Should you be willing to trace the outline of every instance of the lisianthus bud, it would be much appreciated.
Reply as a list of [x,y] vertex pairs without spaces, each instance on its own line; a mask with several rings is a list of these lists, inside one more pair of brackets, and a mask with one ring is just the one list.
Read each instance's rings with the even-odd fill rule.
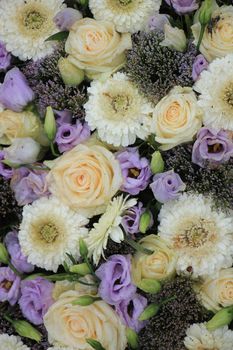
[[157,314],[159,310],[160,306],[157,304],[153,304],[155,303],[151,304],[141,313],[141,314],[139,318],[140,321],[144,321],[149,319]]
[[126,335],[128,343],[132,349],[137,349],[138,347],[138,336],[136,332],[132,329],[131,328],[127,328],[126,333]]
[[137,286],[142,290],[147,293],[153,294],[157,293],[161,290],[161,286],[160,282],[154,279],[142,279]]
[[87,306],[92,304],[96,301],[97,301],[102,299],[98,297],[93,297],[89,295],[82,295],[84,296],[80,296],[80,297],[71,303],[74,305]]
[[216,329],[230,324],[233,319],[233,306],[229,306],[229,307],[224,308],[219,311],[213,316],[211,320],[207,322],[206,327],[209,331],[213,331]]
[[139,229],[141,233],[146,233],[147,229],[150,227],[152,216],[150,211],[146,210],[141,216],[140,220]]
[[84,6],[88,6],[88,0],[79,0],[77,1],[81,4],[80,5]]
[[64,85],[75,86],[76,86],[80,84],[84,79],[84,71],[75,66],[65,58],[61,57],[58,62],[58,67],[64,83],[66,84]]
[[0,263],[7,264],[8,264],[9,258],[8,252],[7,251],[3,243],[0,243]]
[[101,344],[101,343],[93,339],[89,338],[90,339],[86,339],[86,341],[93,349],[98,350],[105,350],[105,349]]
[[74,265],[69,268],[70,272],[80,274],[78,275],[84,276],[91,273],[91,272],[87,264],[85,263],[80,263],[82,264]]
[[50,106],[48,106],[46,110],[45,120],[44,127],[45,132],[50,142],[51,140],[51,143],[54,139],[56,135],[56,129],[57,131],[56,123],[52,107]]
[[213,10],[213,0],[205,0],[202,4],[199,13],[199,22],[203,25],[207,25],[211,19],[211,17]]
[[176,50],[181,52],[185,51],[187,44],[187,40],[185,34],[183,30],[176,27],[173,27],[169,24],[165,24],[164,29],[165,39],[161,42],[161,46],[165,46]]
[[23,320],[15,320],[11,322],[15,330],[20,336],[28,338],[34,340],[39,343],[41,340],[42,334],[35,328],[29,323]]
[[84,259],[87,257],[88,253],[88,249],[86,244],[84,240],[82,239],[80,239],[79,242],[79,249],[81,257]]
[[160,152],[159,151],[155,151],[152,156],[151,162],[150,167],[151,165],[151,169],[153,173],[153,174],[162,173],[164,169],[164,162]]

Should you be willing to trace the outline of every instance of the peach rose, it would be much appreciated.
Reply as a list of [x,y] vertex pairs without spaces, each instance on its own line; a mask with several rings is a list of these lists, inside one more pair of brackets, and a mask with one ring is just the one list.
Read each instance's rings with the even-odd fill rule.
[[68,60],[79,68],[85,70],[86,74],[91,77],[95,77],[102,73],[112,72],[115,71],[123,66],[125,62],[125,50],[131,48],[131,37],[129,33],[120,34],[116,32],[113,22],[99,21],[89,18],[85,18],[75,22],[70,31],[69,36],[66,42],[66,51],[69,55]]
[[165,280],[174,276],[175,275],[176,257],[174,253],[164,240],[157,236],[152,234],[144,238],[140,241],[143,247],[147,248],[154,251],[154,253],[150,255],[145,254],[140,252],[137,252],[132,259],[132,276],[135,284],[138,285],[142,279],[155,279],[161,281]]
[[80,350],[90,350],[91,348],[86,342],[86,338],[91,338],[100,342],[105,349],[112,350],[125,350],[127,343],[125,330],[126,330],[125,326],[121,323],[120,319],[111,306],[110,306],[103,301],[97,301],[88,306],[71,305],[73,304],[71,303],[80,297],[80,293],[77,291],[69,291],[62,294],[59,298],[49,309],[47,313],[44,317],[44,324],[48,332],[49,341],[54,345],[65,346]]
[[99,145],[95,145],[79,144],[70,151],[65,153],[54,161],[52,168],[47,177],[48,186],[51,193],[68,205],[74,210],[78,210],[89,217],[103,212],[111,199],[119,189],[122,183],[122,177],[120,165],[112,153],[104,147]]

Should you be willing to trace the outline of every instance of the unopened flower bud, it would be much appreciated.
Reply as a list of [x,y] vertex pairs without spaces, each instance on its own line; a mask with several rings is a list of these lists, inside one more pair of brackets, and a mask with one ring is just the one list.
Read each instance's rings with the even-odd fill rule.
[[80,296],[79,298],[72,302],[72,305],[74,305],[87,306],[92,304],[96,301],[101,300],[101,298],[97,297],[93,297],[89,295],[82,295],[84,296]]
[[0,243],[0,263],[7,264],[8,264],[9,258],[8,252],[7,251],[3,243]]
[[224,308],[219,311],[213,316],[211,320],[207,322],[206,326],[209,331],[213,331],[216,329],[230,324],[233,319],[233,306],[229,306],[229,307]]
[[165,38],[161,43],[160,45],[163,46],[170,47],[168,48],[174,49],[181,52],[185,51],[187,44],[187,39],[185,35],[184,30],[180,29],[176,27],[173,27],[169,24],[165,24],[164,29]]
[[90,268],[89,270],[88,264],[84,263],[79,264],[75,265],[74,265],[69,268],[70,272],[80,274],[78,275],[84,276],[91,273]]
[[45,120],[44,127],[45,132],[50,142],[51,140],[51,143],[54,139],[56,135],[56,131],[57,129],[56,125],[56,121],[55,119],[53,110],[51,106],[48,106],[46,110]]
[[20,336],[34,340],[39,343],[41,340],[42,334],[29,323],[23,320],[14,320],[12,323],[13,326],[15,330]]
[[88,0],[78,0],[79,4],[83,6],[88,6]]
[[159,151],[155,151],[152,156],[151,163],[151,169],[153,173],[153,174],[162,173],[164,169],[164,162],[160,152]]
[[84,71],[75,66],[66,58],[61,57],[58,62],[58,67],[64,83],[66,84],[64,85],[75,86],[76,86],[80,84],[84,79]]
[[105,350],[105,349],[101,344],[101,343],[93,339],[89,338],[87,340],[86,338],[86,342],[94,349],[97,350]]
[[150,304],[141,314],[139,318],[140,321],[144,321],[149,319],[156,315],[158,313],[160,306],[157,304]]
[[154,279],[142,279],[138,285],[136,286],[142,290],[147,293],[153,294],[157,293],[161,290],[161,286],[160,282]]
[[213,10],[213,0],[205,0],[202,4],[199,11],[199,21],[201,24],[202,25],[206,25],[210,22]]
[[87,257],[88,253],[88,249],[86,244],[84,240],[82,239],[80,239],[79,242],[79,249],[81,257],[84,259]]
[[141,216],[140,218],[139,229],[141,233],[146,233],[146,232],[150,226],[151,220],[151,215],[150,211],[146,210]]
[[128,343],[132,349],[137,349],[139,345],[138,344],[138,336],[136,332],[132,329],[131,328],[127,328],[126,331],[126,335]]

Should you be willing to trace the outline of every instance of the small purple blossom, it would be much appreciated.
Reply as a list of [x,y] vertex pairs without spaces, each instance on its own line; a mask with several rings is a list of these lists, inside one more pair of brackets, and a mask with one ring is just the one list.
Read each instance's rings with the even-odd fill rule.
[[192,73],[192,77],[194,81],[197,81],[202,71],[207,69],[209,64],[208,63],[204,56],[202,54],[198,54],[200,55],[196,56],[195,60],[193,64]]
[[155,30],[159,31],[164,32],[164,28],[165,24],[169,24],[169,16],[164,14],[159,14],[159,13],[155,15],[151,17],[150,17],[148,25],[150,30]]
[[35,200],[45,196],[49,195],[46,179],[47,171],[43,170],[31,170],[22,166],[21,168],[15,169],[13,175],[10,185],[15,195],[15,197],[19,205],[22,206],[31,203]]
[[139,231],[140,218],[142,214],[145,210],[143,207],[143,203],[139,202],[134,206],[128,209],[125,214],[122,218],[122,225],[124,229],[127,233],[134,234],[138,233]]
[[184,191],[186,186],[185,185],[181,179],[179,175],[172,170],[166,172],[154,175],[153,180],[153,181],[150,185],[150,187],[154,195],[155,199],[162,203],[175,199],[179,197],[181,191]]
[[56,122],[57,126],[60,126],[64,124],[71,124],[72,120],[72,112],[68,110],[58,111],[59,110],[54,110],[56,117]]
[[43,323],[43,317],[46,313],[48,309],[53,303],[52,293],[54,285],[50,282],[42,278],[39,277],[33,280],[28,280],[22,281],[21,286],[21,296],[19,300],[19,304],[22,312],[24,316],[31,322],[36,325],[39,325]]
[[131,300],[123,300],[117,305],[115,307],[117,313],[126,326],[133,329],[138,333],[145,326],[147,322],[139,321],[138,319],[142,312],[143,312],[147,305],[147,299],[143,296],[139,294],[136,293],[132,298]]
[[2,162],[5,158],[5,156],[4,151],[0,151],[0,175],[4,177],[6,179],[10,179],[13,175],[13,170]]
[[138,150],[136,147],[129,147],[119,152],[115,155],[120,163],[120,164],[124,181],[123,186],[122,184],[121,190],[128,193],[132,195],[136,195],[140,192],[146,189],[149,183],[152,174],[150,168],[150,164],[147,158],[143,157],[141,159]]
[[15,275],[15,273],[8,267],[0,267],[0,300],[1,302],[8,301],[11,305],[15,305],[18,300],[20,293],[20,283],[21,281],[19,277]]
[[197,139],[193,145],[192,154],[192,162],[199,165],[199,166],[204,167],[206,162],[208,161],[214,164],[219,164],[228,161],[233,155],[233,143],[229,136],[228,132],[223,130],[218,131],[218,130],[211,129],[206,127],[202,127],[199,131],[197,135]]
[[129,300],[134,295],[136,291],[136,287],[132,284],[131,277],[131,268],[130,255],[120,255],[116,254],[111,256],[108,260],[99,267],[96,272],[97,277],[99,277],[101,281],[99,288],[99,294],[103,300],[112,305],[115,305],[119,303],[124,300]]
[[3,83],[0,87],[0,103],[2,103],[4,107],[17,112],[21,112],[26,105],[34,99],[34,93],[29,86],[25,77],[21,71],[16,67],[7,72]]
[[77,120],[75,125],[65,123],[59,126],[57,131],[56,138],[55,140],[58,146],[58,148],[61,153],[67,151],[71,149],[75,146],[83,142],[90,137],[91,132],[89,127],[86,123],[82,124],[81,122]]
[[165,0],[167,4],[173,8],[179,15],[183,15],[189,13],[190,13],[198,9],[199,6],[197,0]]
[[82,18],[82,14],[79,11],[72,8],[65,8],[58,12],[57,15],[53,18],[54,22],[58,28],[62,31],[69,31],[73,24],[78,20]]
[[12,231],[7,234],[4,241],[11,258],[11,262],[16,269],[21,273],[30,273],[34,270],[34,266],[32,264],[28,263],[27,259],[22,252],[21,249],[18,238],[18,235],[16,231]]
[[11,55],[6,49],[5,45],[1,40],[0,43],[0,71],[4,71],[10,66],[11,60]]

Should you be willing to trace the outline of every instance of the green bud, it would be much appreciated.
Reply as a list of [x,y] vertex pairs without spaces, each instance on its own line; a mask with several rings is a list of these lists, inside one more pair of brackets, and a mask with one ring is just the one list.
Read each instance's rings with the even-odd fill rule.
[[89,295],[82,295],[84,296],[80,296],[79,298],[72,302],[72,305],[74,305],[87,306],[92,304],[96,301],[101,300],[101,298],[97,297],[93,297]]
[[87,264],[86,263],[82,263],[80,264],[74,265],[69,268],[70,272],[72,273],[76,273],[82,276],[84,276],[91,273],[91,272]]
[[0,263],[7,264],[8,264],[9,258],[8,252],[7,251],[3,243],[0,243]]
[[76,86],[80,84],[84,79],[84,71],[80,69],[74,65],[66,58],[61,57],[58,62],[58,67],[64,83],[69,86]]
[[149,319],[156,315],[158,313],[160,306],[157,304],[150,304],[141,314],[139,318],[140,321],[144,321]]
[[140,218],[139,229],[141,233],[146,233],[146,232],[150,225],[151,221],[151,215],[150,211],[146,210],[141,216]]
[[94,349],[97,350],[105,350],[105,349],[101,344],[101,343],[93,339],[89,338],[87,340],[86,338],[86,342]]
[[41,340],[42,334],[29,323],[23,320],[15,320],[11,322],[15,330],[20,336],[34,340],[39,343]]
[[88,253],[88,249],[86,244],[84,240],[81,238],[79,241],[79,249],[81,257],[84,259],[87,257]]
[[160,152],[159,151],[155,151],[152,156],[151,163],[151,169],[154,175],[155,174],[163,172],[164,168],[164,162]]
[[157,293],[161,290],[161,286],[160,282],[154,279],[142,279],[140,283],[136,286],[142,290],[147,293],[153,294]]
[[88,6],[88,2],[90,1],[87,0],[78,0],[79,4],[83,6]]
[[199,21],[201,24],[202,25],[206,25],[210,22],[213,10],[213,0],[205,0],[202,4],[199,11]]
[[132,329],[131,328],[127,328],[126,331],[126,335],[128,343],[132,349],[138,349],[138,336],[136,332]]
[[233,306],[229,306],[229,307],[224,308],[219,311],[213,316],[211,320],[207,322],[206,326],[209,331],[213,331],[218,328],[222,327],[226,325],[229,325],[233,319]]
[[50,106],[49,105],[46,109],[46,113],[45,117],[44,128],[46,134],[50,142],[51,140],[51,143],[54,139],[56,135],[56,129],[57,131],[56,123],[52,107]]

